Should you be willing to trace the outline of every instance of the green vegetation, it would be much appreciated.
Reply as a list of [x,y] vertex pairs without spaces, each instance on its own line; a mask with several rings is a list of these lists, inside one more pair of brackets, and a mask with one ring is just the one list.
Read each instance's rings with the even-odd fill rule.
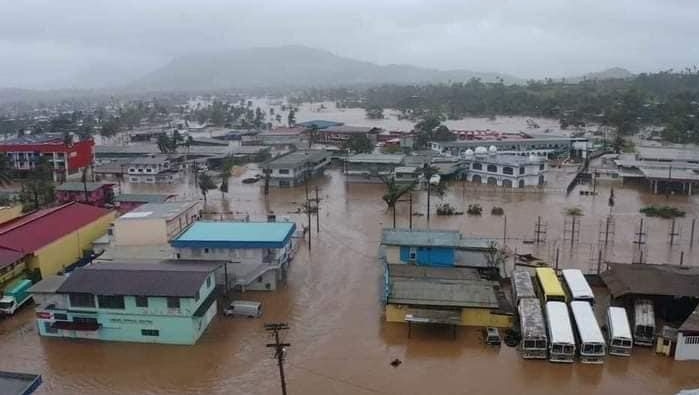
[[571,216],[576,217],[583,216],[584,214],[582,209],[578,207],[569,207],[564,210],[564,214],[567,216]]
[[501,216],[504,215],[504,209],[501,207],[493,207],[491,210],[491,215]]
[[640,212],[644,214],[649,217],[658,217],[668,219],[679,217],[684,217],[686,214],[686,212],[677,208],[668,206],[660,206],[650,205],[640,209]]
[[342,149],[348,150],[354,153],[369,153],[373,152],[374,146],[369,138],[365,135],[352,135],[348,140],[343,143]]
[[216,189],[216,185],[213,179],[208,173],[202,172],[198,177],[198,186],[204,198],[204,202],[207,203],[207,194],[209,190]]
[[4,153],[0,153],[0,186],[5,186],[11,183],[12,178],[14,170],[11,164],[8,156]]
[[377,119],[384,119],[383,108],[377,106],[373,106],[365,109],[366,115],[367,118],[376,120]]
[[34,168],[28,172],[27,177],[23,182],[19,196],[20,200],[23,205],[24,211],[30,211],[38,209],[54,201],[53,168],[46,158],[42,156],[38,160]]
[[482,213],[482,207],[478,204],[469,204],[467,210],[467,214],[470,215],[475,215],[480,216]]
[[521,85],[505,85],[502,80],[494,83],[485,83],[477,79],[449,84],[427,85],[386,85],[362,90],[336,89],[306,93],[306,99],[325,98],[349,105],[357,105],[367,108],[390,108],[399,110],[403,118],[418,120],[428,116],[444,117],[448,119],[458,119],[469,116],[490,117],[497,115],[511,115],[534,116],[559,119],[563,128],[582,126],[587,122],[594,122],[612,127],[624,136],[633,134],[643,125],[654,125],[666,127],[660,136],[666,140],[681,143],[693,142],[699,144],[699,72],[694,68],[679,72],[671,70],[648,74],[643,73],[631,79],[585,80],[575,84],[548,79],[544,81],[531,81]]
[[414,129],[416,133],[416,146],[419,148],[428,148],[429,141],[452,141],[456,139],[456,135],[452,134],[446,126],[442,124],[442,117],[431,114],[426,114],[420,121],[415,124]]

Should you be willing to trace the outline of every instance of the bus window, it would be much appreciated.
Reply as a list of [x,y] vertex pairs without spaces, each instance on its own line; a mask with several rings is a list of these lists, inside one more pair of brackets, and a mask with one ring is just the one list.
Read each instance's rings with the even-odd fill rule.
[[527,348],[534,348],[536,342],[531,340],[526,340],[524,343],[524,347]]
[[570,354],[574,353],[574,347],[570,345],[568,345],[564,347],[564,351],[566,354]]
[[534,343],[536,343],[535,347],[540,349],[544,349],[546,346],[546,342],[543,340],[538,340]]
[[552,350],[553,353],[562,353],[563,349],[563,346],[559,345],[553,345]]

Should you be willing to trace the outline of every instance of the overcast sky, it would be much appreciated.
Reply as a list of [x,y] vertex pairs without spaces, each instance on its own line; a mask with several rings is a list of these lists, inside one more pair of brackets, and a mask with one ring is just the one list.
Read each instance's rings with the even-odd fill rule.
[[525,78],[570,76],[615,66],[625,67],[635,72],[692,66],[699,63],[699,2],[695,0],[499,0],[483,1],[453,0],[188,0],[81,0],[0,0],[0,86],[43,88],[107,85],[135,78],[164,64],[176,56],[196,51],[296,44],[326,49],[340,55],[382,64],[399,63],[444,69],[457,68],[508,73]]

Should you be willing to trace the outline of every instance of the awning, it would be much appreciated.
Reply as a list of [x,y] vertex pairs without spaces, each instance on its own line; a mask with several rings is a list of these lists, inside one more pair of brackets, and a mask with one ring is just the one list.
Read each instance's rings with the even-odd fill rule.
[[461,323],[461,310],[442,310],[420,309],[412,309],[409,313],[405,315],[405,321],[411,323],[437,324],[458,325]]
[[57,329],[65,330],[86,331],[95,331],[99,329],[102,325],[98,323],[92,323],[88,322],[82,323],[83,322],[60,321],[55,321],[51,326],[52,328]]

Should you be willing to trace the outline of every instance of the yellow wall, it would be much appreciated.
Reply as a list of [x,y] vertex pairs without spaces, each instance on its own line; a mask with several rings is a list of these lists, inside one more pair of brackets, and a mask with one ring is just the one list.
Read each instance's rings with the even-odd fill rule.
[[29,265],[30,269],[40,268],[42,278],[44,277],[57,274],[61,270],[81,258],[83,250],[90,249],[93,241],[102,236],[106,233],[116,214],[115,212],[110,212],[97,220],[53,242],[41,249],[36,251],[29,259]]
[[[463,308],[461,315],[461,326],[477,326],[481,327],[488,326],[504,328],[508,328],[512,326],[512,315],[502,315],[491,312],[490,310],[477,308]],[[410,310],[408,306],[400,305],[387,304],[385,310],[386,322],[405,322],[405,316]]]
[[17,206],[5,207],[0,208],[0,224],[7,222],[20,216],[22,212],[22,205],[15,205]]

